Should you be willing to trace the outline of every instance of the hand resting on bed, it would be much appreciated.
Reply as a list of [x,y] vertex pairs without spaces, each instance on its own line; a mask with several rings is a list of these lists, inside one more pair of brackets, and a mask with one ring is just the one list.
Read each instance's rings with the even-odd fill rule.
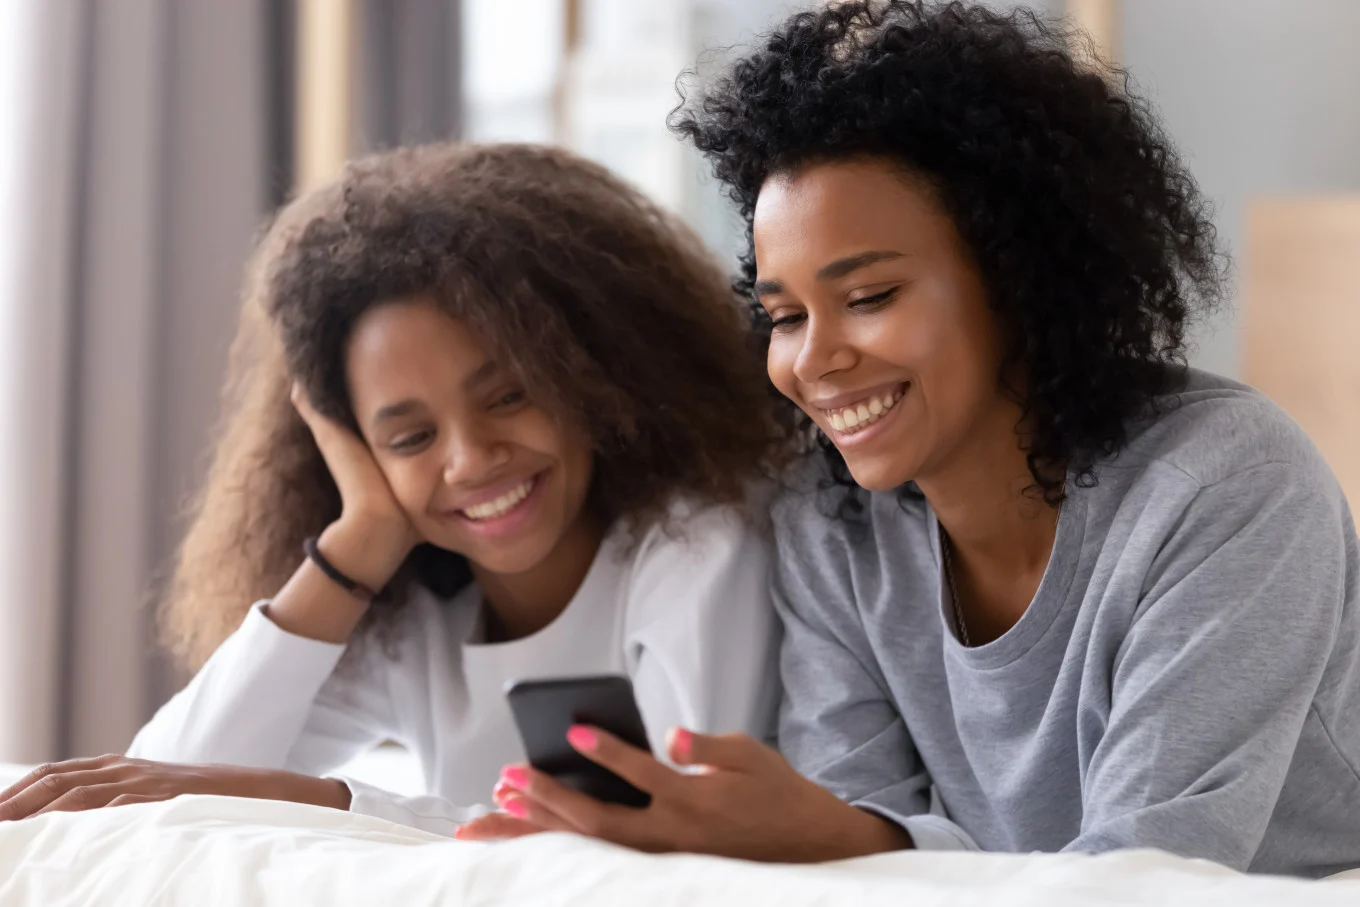
[[55,811],[76,811],[172,799],[183,794],[204,794],[290,801],[347,810],[351,793],[343,782],[282,771],[219,765],[180,765],[128,758],[120,755],[107,755],[40,766],[0,793],[0,821],[11,821]]

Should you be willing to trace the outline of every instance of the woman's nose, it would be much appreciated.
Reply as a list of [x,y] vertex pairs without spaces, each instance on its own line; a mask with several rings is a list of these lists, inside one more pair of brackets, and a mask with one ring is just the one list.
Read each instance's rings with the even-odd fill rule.
[[510,460],[509,446],[502,440],[492,435],[471,431],[452,432],[445,456],[443,478],[447,485],[476,484]]
[[834,323],[809,315],[803,335],[803,343],[795,359],[793,369],[798,380],[805,383],[815,383],[831,373],[851,368],[855,360],[854,352]]

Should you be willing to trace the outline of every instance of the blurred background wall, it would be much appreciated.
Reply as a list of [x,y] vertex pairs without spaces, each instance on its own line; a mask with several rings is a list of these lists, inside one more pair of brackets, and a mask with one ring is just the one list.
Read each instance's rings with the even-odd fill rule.
[[[0,438],[0,755],[0,760],[28,761],[122,749],[139,725],[181,680],[154,652],[150,608],[181,533],[184,503],[202,477],[228,346],[234,331],[240,270],[259,225],[291,191],[331,176],[345,157],[371,149],[441,137],[562,142],[610,166],[689,219],[719,253],[732,256],[739,228],[698,159],[665,131],[679,71],[694,66],[700,79],[781,17],[815,0],[60,0],[0,0]],[[1240,283],[1239,301],[1198,332],[1194,363],[1231,376],[1253,376],[1315,432],[1340,472],[1347,472],[1360,431],[1325,434],[1324,426],[1356,423],[1360,391],[1343,338],[1360,331],[1360,278],[1345,198],[1360,193],[1360,60],[1350,46],[1360,30],[1360,4],[1351,0],[1044,0],[1031,5],[1044,16],[1074,15],[1152,100],[1217,210],[1219,229],[1247,281],[1263,267],[1258,293]],[[1299,328],[1276,338],[1280,316]],[[1326,289],[1307,282],[1326,268]],[[1244,317],[1247,303],[1269,317]]]

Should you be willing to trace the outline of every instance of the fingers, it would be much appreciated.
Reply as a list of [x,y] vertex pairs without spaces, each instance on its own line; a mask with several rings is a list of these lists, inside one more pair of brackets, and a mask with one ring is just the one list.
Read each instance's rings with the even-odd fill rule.
[[299,415],[312,432],[319,446],[331,440],[341,433],[348,435],[353,434],[330,418],[317,411],[312,404],[309,396],[299,381],[293,383],[290,399]]
[[772,756],[777,756],[774,750],[745,734],[708,735],[695,733],[682,728],[674,728],[667,735],[668,757],[677,765],[710,766],[717,769],[747,773],[753,773],[765,767]]
[[[112,780],[99,769],[89,771],[56,773],[44,776],[0,806],[0,821],[13,821],[42,813],[55,803],[69,797],[64,808],[69,809],[86,809],[103,804],[95,802],[96,796],[92,793],[95,789],[109,787]],[[109,799],[116,795],[110,792]]]
[[111,755],[98,756],[100,757],[76,759],[58,763],[50,763],[39,766],[0,793],[0,804],[2,804],[47,776],[97,768],[119,761],[122,757]]
[[626,844],[636,820],[646,811],[602,802],[562,784],[546,774],[526,766],[508,766],[502,773],[502,785],[497,785],[498,801],[510,815],[538,824],[559,825],[562,829]]
[[638,749],[599,729],[578,724],[570,729],[567,736],[572,747],[591,760],[613,772],[639,789],[652,794],[660,794],[679,777],[675,771],[659,761],[648,752]]
[[516,819],[528,823],[545,831],[563,831],[574,832],[579,830],[576,826],[556,813],[549,807],[525,794],[511,793],[504,797],[501,804],[506,813]]
[[360,514],[372,513],[384,518],[388,517],[404,525],[404,520],[386,479],[377,462],[370,447],[361,434],[348,426],[316,410],[303,390],[295,383],[292,398],[296,409],[308,428],[317,447],[340,490],[345,510]]
[[55,812],[75,812],[101,808],[106,806],[124,793],[125,787],[122,783],[109,783],[74,787],[34,812],[33,817]]
[[577,831],[568,822],[502,780],[496,784],[493,790],[493,799],[505,811],[487,815],[462,826],[455,832],[455,839],[467,841],[490,841],[512,838],[549,831]]
[[493,813],[460,826],[455,832],[454,837],[461,841],[492,841],[510,839],[543,832],[545,830],[529,822],[504,813]]
[[324,422],[324,417],[319,414],[312,405],[310,397],[300,381],[294,381],[290,393],[290,400],[298,414],[314,433],[318,430],[318,423]]
[[514,818],[531,823],[542,830],[555,831],[579,831],[568,820],[552,812],[546,805],[533,800],[526,794],[502,781],[493,788],[493,799],[503,812]]

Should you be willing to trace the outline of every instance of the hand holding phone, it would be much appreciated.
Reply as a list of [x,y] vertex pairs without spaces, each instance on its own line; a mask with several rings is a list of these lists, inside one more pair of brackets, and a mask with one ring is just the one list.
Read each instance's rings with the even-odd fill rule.
[[582,677],[516,681],[507,686],[507,697],[531,765],[566,785],[602,801],[635,807],[650,805],[651,796],[577,752],[566,740],[567,731],[574,725],[587,725],[599,728],[644,751],[650,751],[645,727],[637,707],[629,678],[617,674]]

